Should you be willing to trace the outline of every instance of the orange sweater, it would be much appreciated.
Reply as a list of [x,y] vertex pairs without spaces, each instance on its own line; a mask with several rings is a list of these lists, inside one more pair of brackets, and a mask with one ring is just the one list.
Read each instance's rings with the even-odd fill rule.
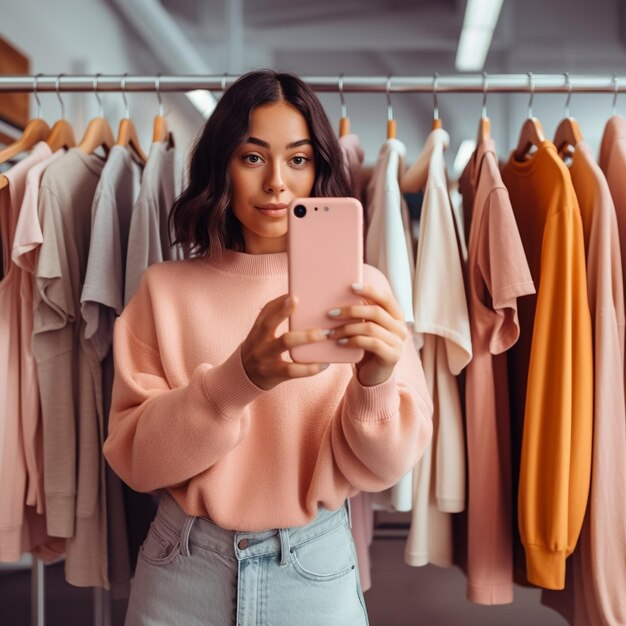
[[[251,383],[242,366],[239,347],[265,303],[287,291],[287,254],[250,255],[226,250],[222,258],[168,262],[152,266],[145,272],[138,291],[116,323],[114,336],[115,374],[109,435],[103,450],[113,470],[138,492],[167,489],[189,515],[207,516],[223,528],[249,531],[303,525],[314,518],[319,504],[333,511],[359,490],[376,491],[390,487],[417,463],[432,433],[431,404],[418,355],[409,337],[391,379],[374,387],[362,387],[349,364],[335,364],[316,376],[284,382],[268,392]],[[364,280],[386,290],[390,288],[381,273],[366,265]]]
[[520,340],[510,353],[511,412],[521,418],[520,407],[524,407],[518,502],[518,524],[526,555],[528,581],[543,587],[561,590],[564,586],[566,557],[573,551],[581,529],[589,492],[592,437],[593,375],[592,334],[587,292],[584,239],[580,212],[568,169],[558,156],[553,144],[546,140],[533,157],[519,164],[512,157],[503,169],[502,177],[509,193],[537,294],[520,300]]

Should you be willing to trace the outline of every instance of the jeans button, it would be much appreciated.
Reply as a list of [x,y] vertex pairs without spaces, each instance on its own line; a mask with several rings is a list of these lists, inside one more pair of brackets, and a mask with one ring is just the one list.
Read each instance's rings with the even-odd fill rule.
[[242,538],[238,543],[238,548],[243,550],[243,549],[247,548],[249,544],[249,540],[246,538]]

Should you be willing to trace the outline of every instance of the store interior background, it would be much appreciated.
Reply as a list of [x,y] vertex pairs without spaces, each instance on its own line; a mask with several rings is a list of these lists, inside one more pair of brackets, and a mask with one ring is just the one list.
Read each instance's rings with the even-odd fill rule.
[[[65,74],[240,74],[254,68],[269,67],[306,76],[407,76],[456,74],[455,57],[465,10],[465,0],[163,0],[23,0],[0,0],[0,34],[31,59],[31,73]],[[555,73],[617,75],[626,75],[626,2],[619,0],[505,0],[483,70],[489,73]],[[480,607],[466,601],[464,578],[457,570],[441,570],[434,567],[410,568],[402,563],[403,541],[381,538],[373,547],[373,588],[366,596],[373,626],[406,624],[485,625],[493,624],[551,626],[566,623],[556,613],[539,605],[539,591],[516,588],[516,603],[503,607]],[[345,94],[352,131],[360,136],[367,164],[372,165],[386,136],[387,102],[385,93]],[[480,94],[443,94],[438,95],[439,114],[451,140],[446,156],[451,176],[456,176],[454,160],[462,140],[475,138],[483,100]],[[406,144],[408,164],[417,157],[432,126],[433,104],[432,94],[391,94],[398,138]],[[489,94],[486,106],[499,156],[505,159],[515,145],[527,112],[528,94]],[[61,570],[50,571],[48,624],[88,624],[90,592],[67,587],[52,578]],[[612,112],[613,94],[574,94],[569,111],[579,122],[585,139],[596,155],[604,127]],[[163,98],[182,164],[204,118],[183,94],[163,93]],[[16,574],[7,567],[0,569],[0,600],[4,612],[8,605],[20,626],[29,606],[28,569]],[[130,112],[145,150],[150,143],[157,100],[155,93],[129,93]],[[98,104],[92,93],[63,93],[67,116],[79,138],[91,117],[98,115]],[[533,109],[549,139],[565,113],[565,94],[535,94]],[[121,93],[102,93],[104,113],[114,129],[125,112]],[[168,25],[180,44],[136,28],[137,20],[147,24],[154,19]],[[55,93],[42,93],[42,116],[51,124],[60,117],[60,107]],[[327,93],[319,95],[336,129],[341,112],[339,94]],[[626,92],[617,98],[617,112],[626,115]],[[58,603],[67,606],[58,616],[52,605]],[[76,622],[67,612],[76,611]],[[31,98],[32,115],[37,103]]]

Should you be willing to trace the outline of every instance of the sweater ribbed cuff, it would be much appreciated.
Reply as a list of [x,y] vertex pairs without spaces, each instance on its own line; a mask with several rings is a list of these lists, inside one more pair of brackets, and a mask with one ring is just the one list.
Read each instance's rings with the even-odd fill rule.
[[227,419],[237,419],[241,417],[241,410],[265,391],[253,383],[245,372],[241,358],[241,350],[239,346],[228,359],[220,365],[209,369],[204,373],[203,387],[207,396],[221,415]]
[[377,422],[391,419],[398,414],[399,406],[399,397],[395,374],[392,374],[388,380],[377,385],[367,386],[361,385],[355,373],[348,386],[346,392],[346,398],[348,413],[353,420],[365,422]]
[[558,590],[564,589],[565,585],[565,564],[566,556],[565,551],[559,552],[555,552],[539,545],[524,545],[526,557],[527,577],[528,581],[542,588]]

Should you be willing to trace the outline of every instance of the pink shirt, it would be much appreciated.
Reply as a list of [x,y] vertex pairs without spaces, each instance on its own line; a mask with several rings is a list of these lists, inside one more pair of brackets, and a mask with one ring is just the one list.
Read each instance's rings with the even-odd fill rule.
[[[2,240],[4,275],[0,283],[0,401],[0,561],[17,561],[25,551],[32,551],[46,560],[56,558],[63,553],[63,543],[52,540],[45,535],[45,518],[34,509],[38,499],[38,475],[32,446],[27,459],[25,444],[34,446],[32,425],[38,422],[39,405],[36,370],[29,340],[33,323],[31,303],[22,297],[22,290],[28,283],[23,281],[22,270],[11,262],[10,254],[17,221],[24,196],[28,170],[51,155],[50,148],[43,142],[39,142],[28,156],[4,174],[9,184],[0,191],[0,228]],[[26,505],[26,498],[33,507]]]
[[460,190],[465,199],[473,197],[469,229],[467,275],[467,290],[473,357],[467,368],[465,403],[469,482],[468,513],[467,595],[470,600],[479,604],[500,604],[513,602],[511,447],[509,403],[506,358],[502,356],[519,338],[519,322],[517,312],[517,298],[535,292],[534,286],[507,191],[500,176],[494,140],[488,140],[478,145],[460,181]]

